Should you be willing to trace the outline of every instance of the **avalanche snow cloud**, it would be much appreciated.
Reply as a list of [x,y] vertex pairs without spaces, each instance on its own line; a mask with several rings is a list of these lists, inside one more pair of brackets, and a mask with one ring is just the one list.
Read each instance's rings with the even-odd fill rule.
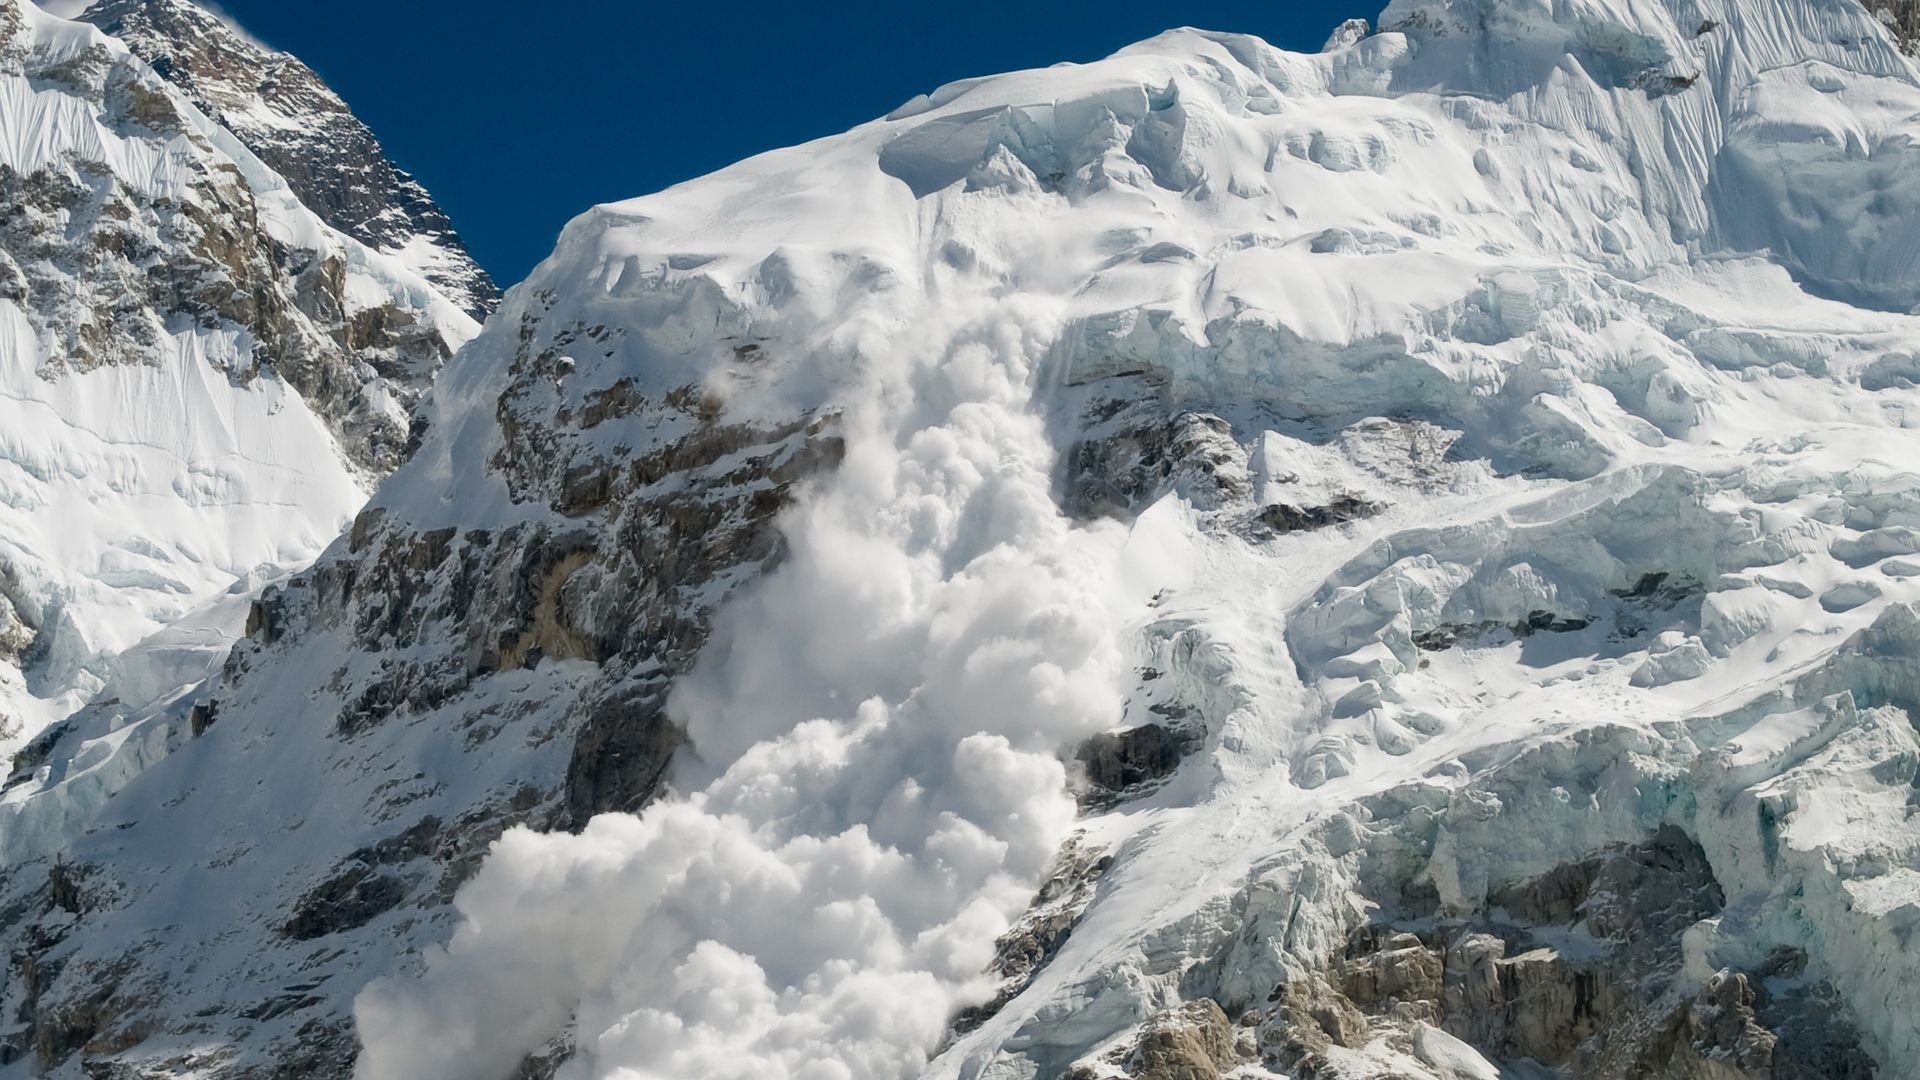
[[898,1076],[919,1066],[965,992],[981,985],[995,937],[1025,903],[1076,814],[1055,749],[1099,730],[1117,711],[1119,666],[1103,592],[1115,531],[1071,529],[1050,498],[1048,446],[1040,419],[1025,406],[1056,312],[953,293],[945,303],[890,307],[884,322],[849,313],[806,341],[847,427],[849,464],[810,496],[785,526],[792,550],[785,567],[726,615],[707,662],[679,689],[674,710],[695,749],[680,778],[688,793],[637,815],[601,815],[577,837],[511,833],[460,902],[470,922],[434,969],[430,995],[401,983],[373,989],[356,1010],[370,1046],[362,1069],[374,1077],[485,1073],[526,1053],[574,1018],[600,1033],[577,1067],[634,1067],[673,1076],[812,1075],[832,1061],[858,1075]]
[[[1305,984],[1393,888],[1465,917],[1504,885],[1673,826],[1703,850],[1727,909],[1687,930],[1687,987],[1787,946],[1836,992],[1882,1064],[1916,1060],[1920,1022],[1903,995],[1920,965],[1904,938],[1920,878],[1902,815],[1914,732],[1901,720],[1920,621],[1920,479],[1911,472],[1920,326],[1920,81],[1883,26],[1850,0],[1395,0],[1375,33],[1308,57],[1240,36],[1177,30],[1101,62],[950,84],[860,128],[582,217],[439,386],[440,425],[378,500],[422,527],[506,520],[513,501],[480,467],[500,441],[495,403],[530,319],[625,326],[652,345],[630,379],[662,390],[692,377],[729,417],[838,416],[848,452],[784,517],[785,562],[729,600],[670,710],[687,737],[666,795],[637,813],[598,816],[578,836],[511,830],[454,902],[462,921],[422,974],[378,981],[356,1003],[364,1079],[499,1077],[570,1030],[565,1077],[769,1077],[1052,1077],[1079,1060],[1126,1061],[1127,1033],[1180,1000],[1211,999],[1258,1024],[1286,984]],[[1024,990],[962,1033],[948,1023],[1001,988],[983,972],[1077,823],[1062,748],[1141,718],[1151,679],[1167,679],[1201,723],[1202,750],[1160,791],[1078,825],[1116,858],[1069,940]],[[1225,419],[1195,428],[1170,488],[1111,517],[1073,512],[1103,430],[1131,393]],[[1339,1052],[1417,1076],[1494,1075],[1468,1044],[1426,1027]],[[1364,521],[1298,535],[1274,506]]]

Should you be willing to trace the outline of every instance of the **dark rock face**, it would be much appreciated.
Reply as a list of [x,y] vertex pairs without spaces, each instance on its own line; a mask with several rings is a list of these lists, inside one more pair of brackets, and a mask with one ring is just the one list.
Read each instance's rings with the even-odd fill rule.
[[1414,635],[1413,641],[1421,650],[1444,651],[1463,641],[1503,632],[1521,640],[1536,633],[1568,633],[1586,629],[1593,621],[1586,617],[1564,617],[1545,610],[1534,610],[1524,619],[1508,623],[1497,621],[1484,621],[1473,623],[1443,623]]
[[1356,497],[1344,496],[1322,505],[1298,506],[1287,504],[1272,504],[1262,508],[1257,520],[1272,532],[1278,534],[1324,528],[1370,516],[1378,512],[1380,507]]
[[1268,1065],[1324,1080],[1345,1076],[1333,1047],[1358,1048],[1380,1038],[1418,1042],[1423,1025],[1441,1029],[1497,1063],[1529,1062],[1578,1077],[1660,1080],[1778,1080],[1783,1077],[1870,1077],[1874,1067],[1829,985],[1805,977],[1806,954],[1783,949],[1757,971],[1722,970],[1700,986],[1682,978],[1680,938],[1687,928],[1720,912],[1726,901],[1699,846],[1681,830],[1667,826],[1641,844],[1613,848],[1495,891],[1484,914],[1465,920],[1422,918],[1362,925],[1323,971],[1276,986],[1267,1003],[1250,1011]]
[[1295,469],[1275,469],[1263,449],[1264,420],[1232,419],[1181,400],[1148,376],[1126,375],[1104,378],[1080,391],[1056,415],[1062,447],[1055,494],[1063,512],[1078,520],[1131,519],[1168,495],[1180,497],[1195,511],[1208,531],[1227,532],[1256,543],[1348,525],[1382,514],[1392,503],[1380,493],[1397,485],[1443,483],[1453,466],[1450,449],[1458,434],[1418,421],[1367,418],[1339,430],[1302,428],[1302,438],[1285,440],[1308,455]]
[[[253,345],[250,354],[221,374],[242,384],[269,372],[287,381],[336,433],[347,455],[370,474],[388,472],[405,456],[408,431],[385,399],[411,403],[452,349],[441,329],[397,305],[356,311],[340,255],[283,245],[265,228],[255,194],[243,176],[197,133],[159,81],[138,63],[99,47],[54,63],[14,43],[18,20],[8,11],[0,22],[0,66],[94,105],[101,121],[130,139],[188,138],[195,152],[176,156],[187,177],[185,197],[156,197],[128,186],[105,165],[77,157],[25,174],[0,166],[0,295],[18,302],[49,347],[48,374],[145,363],[179,325],[244,327]],[[8,636],[6,617],[0,611],[0,639]]]
[[951,1024],[953,1034],[964,1034],[988,1020],[1013,999],[1058,952],[1093,899],[1100,878],[1113,863],[1105,849],[1087,846],[1083,834],[1076,833],[1063,847],[1048,876],[1022,918],[996,941],[996,955],[988,971],[1003,981],[991,1000],[963,1011]]
[[1246,453],[1235,441],[1230,423],[1209,413],[1182,411],[1168,415],[1158,402],[1150,398],[1139,401],[1116,400],[1102,404],[1087,437],[1070,446],[1063,455],[1065,472],[1061,501],[1066,512],[1079,519],[1132,516],[1171,490],[1179,492],[1200,506],[1210,509],[1247,496],[1249,489]]
[[[298,758],[298,770],[327,776],[327,803],[247,830],[298,833],[312,817],[324,820],[328,839],[308,840],[294,863],[274,871],[210,835],[196,860],[261,947],[240,961],[216,1003],[168,1006],[183,1027],[158,1027],[136,1020],[145,1004],[165,998],[168,969],[209,962],[200,942],[142,943],[154,922],[134,887],[105,891],[78,917],[53,907],[45,888],[0,880],[0,923],[13,985],[36,987],[10,1045],[50,1068],[66,1061],[154,1077],[199,1068],[216,1077],[347,1077],[356,1051],[348,1013],[355,990],[388,968],[396,940],[414,948],[443,936],[450,898],[510,827],[581,828],[596,812],[639,809],[657,795],[683,738],[666,713],[667,691],[707,640],[712,613],[733,588],[779,562],[783,549],[776,519],[801,483],[838,465],[843,448],[833,415],[732,421],[694,386],[648,391],[619,376],[592,387],[569,359],[617,332],[549,317],[548,297],[529,295],[479,422],[489,421],[491,448],[479,465],[514,510],[489,528],[413,523],[401,511],[369,508],[311,569],[260,596],[217,684],[205,689],[181,724],[196,734],[157,768],[267,770],[258,753]],[[104,829],[73,854],[76,874],[109,864],[123,877],[158,836],[178,836],[195,802]],[[1061,900],[1064,922],[1035,925],[1023,954],[1048,955],[1091,893],[1073,886]],[[297,717],[282,715],[285,673],[315,665],[308,701],[329,703]],[[526,1076],[547,1075],[566,1053],[528,1061]],[[286,800],[262,797],[262,813],[277,813]],[[205,1051],[171,1050],[186,1035]]]
[[1870,10],[1886,25],[1892,30],[1903,51],[1920,58],[1920,0],[1866,0]]
[[[797,481],[837,464],[842,449],[827,420],[805,419],[771,427],[722,424],[703,412],[696,393],[676,392],[659,401],[625,399],[625,416],[650,421],[666,415],[690,426],[689,433],[627,463],[607,461],[569,438],[616,417],[592,410],[529,423],[542,404],[538,386],[560,376],[560,351],[591,329],[564,328],[540,349],[532,324],[497,410],[503,442],[491,463],[520,502],[542,503],[574,525],[518,524],[503,530],[409,532],[372,510],[354,526],[348,559],[327,562],[264,605],[257,642],[271,645],[287,604],[306,606],[299,621],[350,619],[354,638],[365,650],[409,649],[452,634],[459,645],[381,665],[379,675],[362,683],[337,722],[341,735],[355,738],[403,714],[416,714],[452,703],[495,674],[531,669],[553,661],[586,660],[604,673],[573,711],[579,725],[550,823],[578,829],[596,812],[637,809],[652,798],[682,737],[663,711],[671,680],[689,668],[710,627],[706,586],[746,568],[768,568],[780,555],[773,519]],[[584,470],[596,474],[597,504],[583,508],[578,478]],[[242,651],[235,659],[237,679],[250,662]]]
[[375,249],[396,254],[419,242],[431,248],[431,257],[414,265],[434,284],[476,319],[483,319],[498,302],[499,291],[485,271],[475,264],[448,219],[420,184],[389,161],[374,135],[312,70],[292,56],[264,48],[186,0],[100,0],[80,17],[119,39],[283,177],[301,201],[332,226]]
[[1082,801],[1091,806],[1109,805],[1173,774],[1183,759],[1199,745],[1201,738],[1198,732],[1179,730],[1163,724],[1148,724],[1123,731],[1101,734],[1086,741],[1076,753],[1076,760],[1084,769],[1089,790]]
[[330,877],[305,895],[281,933],[295,941],[306,941],[363,925],[406,900],[415,882],[388,868],[406,866],[433,855],[443,825],[438,818],[428,816],[401,834],[352,853]]
[[663,782],[673,755],[685,738],[665,714],[663,693],[651,687],[630,696],[604,699],[587,718],[576,738],[565,776],[565,800],[561,808],[567,826],[580,829],[595,813],[637,810],[653,797]]

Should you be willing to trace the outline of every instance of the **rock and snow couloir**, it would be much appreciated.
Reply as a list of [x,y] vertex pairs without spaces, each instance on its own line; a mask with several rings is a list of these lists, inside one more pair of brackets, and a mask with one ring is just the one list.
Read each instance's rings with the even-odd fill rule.
[[439,1077],[1498,1077],[1540,1067],[1583,1077],[1917,1076],[1920,898],[1920,472],[1920,75],[1878,13],[1852,0],[1394,0],[1375,31],[1300,56],[1243,36],[1177,30],[1100,61],[950,84],[862,127],[582,216],[435,383],[424,441],[313,568],[267,590],[192,719],[120,717],[85,766],[191,731],[99,806],[60,797],[61,757],[38,795],[64,814],[58,849],[16,862],[4,880],[12,1068],[125,1075]]

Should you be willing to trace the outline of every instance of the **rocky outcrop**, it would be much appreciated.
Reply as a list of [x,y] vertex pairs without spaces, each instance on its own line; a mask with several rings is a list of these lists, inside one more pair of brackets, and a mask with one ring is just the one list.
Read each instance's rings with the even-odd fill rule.
[[1160,1011],[1145,1021],[1136,1041],[1109,1051],[1098,1065],[1080,1064],[1065,1072],[1065,1080],[1096,1080],[1118,1076],[1136,1080],[1215,1080],[1234,1071],[1252,1057],[1245,1032],[1237,1031],[1217,1002],[1203,998]]
[[1876,17],[1891,29],[1902,49],[1910,55],[1920,59],[1920,4],[1913,0],[1865,0]]
[[[23,174],[0,163],[0,251],[12,276],[5,295],[23,308],[48,346],[45,378],[112,365],[150,364],[183,323],[212,331],[238,326],[247,329],[252,347],[218,374],[241,384],[269,374],[285,380],[336,431],[343,449],[369,474],[386,473],[404,457],[410,424],[407,409],[458,342],[420,312],[394,304],[366,310],[350,293],[344,253],[288,247],[263,226],[254,191],[238,171],[221,165],[213,148],[201,141],[202,157],[185,160],[193,174],[182,195],[149,193],[129,186],[104,167],[81,164]],[[90,64],[61,66],[70,87],[109,115],[135,116],[140,127],[194,140],[171,98],[141,86],[141,72],[102,53]],[[28,58],[22,71],[29,78],[47,78]]]
[[[311,691],[338,704],[281,732],[268,756],[295,753],[353,794],[329,800],[342,843],[277,869],[206,837],[203,869],[227,880],[238,920],[274,942],[246,959],[211,1010],[170,1027],[131,1020],[174,965],[219,962],[197,942],[135,947],[125,935],[144,923],[135,886],[107,894],[83,916],[59,915],[19,877],[4,885],[14,911],[5,928],[16,980],[37,971],[34,997],[15,1006],[32,1031],[85,1005],[87,1039],[11,1035],[17,1053],[34,1053],[47,1068],[75,1058],[133,1075],[161,1075],[201,1060],[162,1049],[170,1032],[213,1032],[229,1061],[209,1075],[263,1077],[269,1061],[300,1062],[292,1076],[347,1076],[354,1052],[347,1005],[393,940],[430,940],[452,896],[503,832],[518,825],[577,830],[598,812],[638,809],[657,795],[684,737],[665,711],[669,688],[691,665],[727,592],[778,562],[783,549],[775,521],[803,482],[837,466],[843,449],[833,415],[799,414],[783,420],[730,419],[693,385],[650,392],[629,381],[582,387],[574,357],[618,336],[610,328],[549,317],[550,297],[533,294],[503,338],[513,343],[487,409],[494,444],[483,470],[516,514],[498,527],[421,524],[400,507],[373,505],[313,568],[258,597],[219,681],[179,716],[148,721],[175,726],[175,760],[221,761],[257,772],[277,769],[245,749],[250,735],[283,724],[284,665],[318,664]],[[107,850],[82,844],[69,856],[79,868],[110,865],[126,881],[125,845],[153,844],[148,832],[231,831],[224,825],[190,825],[192,801],[126,823]],[[458,768],[428,773],[407,763],[411,754],[453,752]],[[1036,928],[1035,950],[1065,930]],[[305,811],[278,826],[298,832],[311,816]],[[278,816],[283,800],[267,798],[261,812]]]
[[[1783,1077],[1870,1077],[1875,1069],[1829,985],[1808,976],[1805,953],[1781,948],[1754,970],[1721,970],[1696,983],[1683,972],[1681,940],[1690,928],[1721,913],[1726,900],[1697,842],[1669,826],[1643,843],[1617,847],[1494,891],[1486,911],[1468,920],[1431,916],[1366,923],[1325,966],[1282,982],[1241,1021],[1254,1027],[1268,1067],[1326,1080],[1348,1076],[1339,1053],[1382,1041],[1435,1065],[1435,1028],[1494,1067],[1534,1063],[1577,1077],[1664,1080],[1778,1080]],[[1416,914],[1403,898],[1386,909]]]
[[1238,1063],[1234,1032],[1225,1015],[1216,1002],[1203,998],[1163,1013],[1148,1023],[1136,1051],[1137,1065],[1133,1075],[1140,1080],[1213,1080]]
[[1246,441],[1246,427],[1182,401],[1151,376],[1126,375],[1101,379],[1067,423],[1075,434],[1062,453],[1057,486],[1061,507],[1074,518],[1090,521],[1105,518],[1129,520],[1168,495],[1178,496],[1213,527],[1258,542],[1349,525],[1382,513],[1390,504],[1377,493],[1384,481],[1391,484],[1413,477],[1439,482],[1447,475],[1446,453],[1455,435],[1430,425],[1373,418],[1338,434],[1321,447],[1298,444],[1307,454],[1298,463],[1313,474],[1276,470],[1271,448]]
[[950,1025],[953,1034],[963,1034],[978,1027],[1022,991],[1063,946],[1092,900],[1101,876],[1112,864],[1112,858],[1104,849],[1088,845],[1084,833],[1077,833],[1064,845],[1050,873],[1020,920],[998,938],[989,972],[1002,981],[989,1001],[963,1010]]
[[1177,492],[1209,510],[1249,495],[1246,453],[1235,441],[1230,423],[1218,416],[1181,410],[1170,416],[1153,396],[1132,401],[1116,396],[1090,409],[1085,435],[1062,455],[1065,477],[1061,503],[1069,513],[1082,518],[1132,515],[1170,492]]
[[1380,508],[1375,504],[1351,495],[1341,495],[1324,504],[1300,506],[1284,503],[1273,503],[1262,508],[1258,516],[1259,523],[1275,534],[1317,529],[1360,519],[1378,512]]
[[35,639],[34,628],[23,619],[10,598],[0,591],[0,661],[17,663]]
[[300,200],[330,225],[365,245],[404,259],[475,319],[483,319],[498,302],[499,289],[468,253],[453,226],[425,189],[388,159],[376,137],[310,68],[293,56],[271,50],[189,0],[99,0],[80,17],[119,39],[286,180]]
[[1121,731],[1097,735],[1081,745],[1074,758],[1083,768],[1089,790],[1082,800],[1093,805],[1107,805],[1171,775],[1202,740],[1191,728],[1180,730],[1166,724],[1149,724]]

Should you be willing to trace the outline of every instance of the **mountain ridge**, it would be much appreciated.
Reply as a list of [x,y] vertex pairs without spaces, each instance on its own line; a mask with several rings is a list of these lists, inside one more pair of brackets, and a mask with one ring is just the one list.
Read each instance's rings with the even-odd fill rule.
[[499,289],[468,252],[448,219],[419,182],[388,160],[377,138],[313,71],[295,57],[259,44],[218,16],[186,0],[98,0],[77,16],[119,39],[189,97],[200,110],[232,132],[291,185],[297,196],[331,225],[364,244],[400,258],[442,290],[476,320],[482,320],[498,301]]
[[188,714],[100,717],[52,760],[94,766],[160,743],[101,804],[52,783],[33,796],[66,816],[3,887],[16,1066],[212,1076],[664,1076],[1491,1077],[1529,1061],[1582,1076],[1902,1075],[1920,1040],[1902,991],[1915,972],[1914,642],[1920,639],[1920,479],[1908,466],[1920,353],[1915,136],[1920,80],[1884,24],[1851,0],[1395,0],[1373,34],[1338,34],[1324,54],[1289,54],[1247,36],[1175,30],[1096,62],[951,83],[858,128],[584,215],[437,380],[421,445],[311,569],[261,592],[242,640]]
[[206,675],[241,629],[246,593],[306,562],[364,498],[364,488],[405,456],[415,402],[439,365],[478,328],[420,276],[330,230],[228,132],[210,123],[140,62],[97,32],[10,1],[0,13],[0,66],[8,125],[0,144],[0,184],[9,196],[0,235],[0,317],[8,361],[0,394],[0,611],[0,736],[10,752],[112,685],[131,707],[173,695]]

